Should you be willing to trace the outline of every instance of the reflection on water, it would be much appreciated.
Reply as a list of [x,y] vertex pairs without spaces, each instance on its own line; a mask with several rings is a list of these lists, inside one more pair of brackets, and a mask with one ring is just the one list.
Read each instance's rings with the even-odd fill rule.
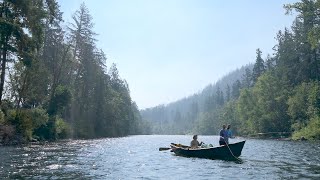
[[[167,147],[172,142],[184,144],[188,144],[192,137],[190,136],[130,136],[132,137],[103,139],[97,140],[76,140],[59,142],[42,145],[30,145],[22,147],[0,147],[0,178],[22,179],[20,178],[33,179],[127,179],[214,179],[218,178],[255,179],[297,179],[301,178],[312,179],[320,179],[320,142],[300,142],[265,140],[247,140],[243,150],[241,158],[243,163],[237,163],[228,161],[193,158],[188,158],[175,156],[169,151],[158,151],[159,147]],[[218,138],[213,136],[198,136],[201,141],[218,145]],[[233,139],[233,141],[239,141],[243,139]]]

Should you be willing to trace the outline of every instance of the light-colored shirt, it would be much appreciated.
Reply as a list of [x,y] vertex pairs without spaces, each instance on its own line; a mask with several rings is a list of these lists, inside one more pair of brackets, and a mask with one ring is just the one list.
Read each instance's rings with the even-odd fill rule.
[[199,148],[197,147],[201,144],[196,140],[192,140],[191,143],[190,147],[193,148]]

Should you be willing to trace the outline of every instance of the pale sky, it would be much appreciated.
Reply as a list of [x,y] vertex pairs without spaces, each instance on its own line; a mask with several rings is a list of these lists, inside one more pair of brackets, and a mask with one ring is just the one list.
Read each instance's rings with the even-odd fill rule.
[[276,42],[275,38],[278,31],[291,26],[295,16],[285,15],[283,4],[296,2],[296,0],[204,0],[58,0],[66,22],[70,22],[72,14],[79,8],[81,3],[85,2],[93,18],[95,24],[94,31],[99,35],[97,44],[108,56],[107,64],[115,63],[122,78],[126,79],[129,85],[132,99],[136,102],[140,109],[151,107],[161,104],[166,104],[201,91],[205,86],[218,80],[229,72],[249,63],[255,61],[257,47],[261,49],[264,57],[269,53],[273,53],[272,49]]

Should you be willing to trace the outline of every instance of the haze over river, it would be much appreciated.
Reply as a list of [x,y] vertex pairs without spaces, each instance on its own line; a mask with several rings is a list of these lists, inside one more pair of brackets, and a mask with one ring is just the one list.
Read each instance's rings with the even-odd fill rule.
[[[320,179],[320,142],[309,142],[305,141],[301,142],[251,139],[247,139],[245,146],[240,157],[244,162],[240,164],[232,161],[213,160],[194,158],[190,158],[175,156],[170,150],[166,151],[159,151],[159,147],[169,147],[170,142],[185,144],[189,144],[192,139],[192,135],[144,135],[119,138],[110,138],[94,140],[74,140],[49,143],[42,145],[37,145],[33,144],[29,145],[12,147],[0,147],[0,173],[1,179],[112,179],[227,179]],[[218,136],[203,136],[199,135],[198,140],[218,146]],[[231,143],[243,140],[242,138],[231,139]]]

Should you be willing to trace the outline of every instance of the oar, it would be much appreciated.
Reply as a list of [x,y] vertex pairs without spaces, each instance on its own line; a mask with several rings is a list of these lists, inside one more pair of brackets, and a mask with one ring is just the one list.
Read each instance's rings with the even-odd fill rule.
[[159,150],[160,151],[168,150],[172,148],[164,147],[160,147]]

